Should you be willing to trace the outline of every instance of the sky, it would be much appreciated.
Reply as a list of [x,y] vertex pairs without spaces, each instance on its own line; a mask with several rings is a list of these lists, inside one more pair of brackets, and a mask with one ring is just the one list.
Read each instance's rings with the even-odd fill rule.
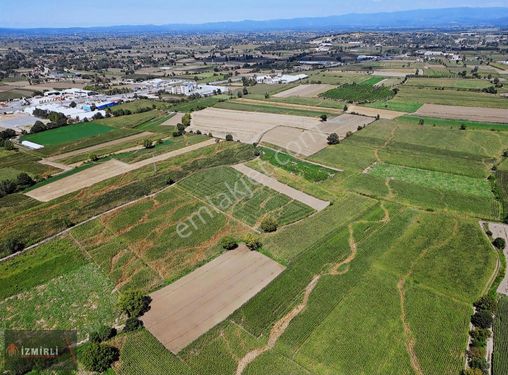
[[179,23],[200,23],[220,21],[259,20],[316,16],[327,16],[351,13],[367,13],[404,10],[471,6],[469,7],[484,7],[507,6],[506,0],[365,0],[358,1],[342,0],[180,0],[0,0],[0,27],[13,28],[58,27],[74,27],[124,25],[164,24]]

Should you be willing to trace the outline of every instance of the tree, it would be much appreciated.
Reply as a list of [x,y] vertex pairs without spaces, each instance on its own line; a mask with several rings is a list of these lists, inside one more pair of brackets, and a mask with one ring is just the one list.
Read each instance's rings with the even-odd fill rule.
[[481,358],[473,357],[468,362],[470,367],[474,369],[479,369],[481,370],[483,374],[487,374],[489,369],[489,365],[486,359],[487,358]]
[[90,341],[96,343],[100,343],[109,339],[113,337],[117,334],[117,330],[106,325],[103,325],[100,327],[95,331],[90,334]]
[[186,113],[182,118],[182,124],[186,127],[190,126],[191,124],[191,115],[190,113]]
[[474,326],[479,328],[486,329],[491,327],[493,322],[493,318],[492,314],[488,311],[482,310],[478,310],[471,318],[471,322]]
[[12,180],[2,180],[4,181],[0,181],[0,197],[11,194],[16,192],[17,188],[17,187],[16,183]]
[[269,93],[265,93],[265,99],[269,99],[270,97]]
[[110,368],[113,362],[117,361],[119,358],[119,350],[116,348],[108,345],[95,343],[90,343],[85,346],[80,353],[80,361],[83,365],[86,370],[91,371],[99,372],[103,372]]
[[143,327],[143,322],[140,320],[136,318],[132,317],[127,319],[124,327],[123,332],[130,332],[134,331]]
[[461,373],[461,375],[484,375],[483,371],[477,368],[470,368],[463,370]]
[[348,106],[346,105],[344,105],[343,110],[345,112],[349,111],[348,110]]
[[5,140],[3,146],[6,150],[10,151],[15,150],[15,147],[12,141],[8,140]]
[[[483,310],[491,312],[493,314],[496,312],[497,308],[497,300],[495,296],[491,295],[485,295],[475,302],[474,305],[478,310]],[[502,242],[503,241],[505,240],[501,238]],[[504,245],[502,248],[504,249]]]
[[505,239],[499,237],[495,239],[494,240],[492,243],[496,248],[501,250],[505,248],[506,244],[506,243]]
[[260,228],[265,232],[274,232],[277,230],[278,226],[278,224],[276,220],[271,216],[266,216],[262,221],[260,225]]
[[104,118],[104,117],[101,112],[97,112],[93,117],[94,120],[99,120]]
[[226,141],[233,141],[233,136],[231,134],[227,134],[225,138]]
[[178,123],[177,125],[177,129],[180,134],[181,135],[185,134],[185,125],[182,123]]
[[72,101],[69,106],[71,108],[76,108],[77,105],[76,102]]
[[150,149],[154,147],[154,145],[152,141],[153,140],[147,139],[146,138],[143,142],[143,147],[146,149]]
[[466,130],[466,126],[463,124],[460,125],[460,130]]
[[32,134],[44,131],[48,129],[46,125],[40,121],[36,121],[34,125],[31,127],[30,132]]
[[423,120],[425,119],[419,119],[419,122],[418,122],[420,126],[423,126],[425,121]]
[[17,177],[16,181],[19,189],[20,188],[23,189],[34,185],[36,182],[26,173],[20,173]]
[[89,155],[89,157],[90,161],[95,162],[99,160],[99,156],[96,154],[93,153]]
[[321,121],[326,122],[328,118],[329,117],[325,114],[322,114],[320,117]]
[[0,139],[5,140],[13,138],[16,136],[16,132],[12,129],[5,129],[7,130],[0,131]]
[[329,145],[335,145],[340,143],[340,141],[338,135],[336,133],[332,133],[327,137],[327,141]]
[[232,250],[238,247],[238,243],[236,239],[231,236],[225,236],[227,237],[223,237],[220,242],[222,247],[227,250]]
[[262,245],[258,237],[250,233],[248,233],[244,238],[244,242],[247,247],[251,250],[254,251],[259,249]]
[[16,238],[9,238],[4,245],[7,251],[11,254],[13,254],[22,251],[25,247],[25,243],[20,240]]
[[151,299],[149,296],[145,296],[139,291],[130,291],[121,295],[118,302],[118,306],[121,312],[125,313],[129,317],[138,317],[142,315],[149,310]]

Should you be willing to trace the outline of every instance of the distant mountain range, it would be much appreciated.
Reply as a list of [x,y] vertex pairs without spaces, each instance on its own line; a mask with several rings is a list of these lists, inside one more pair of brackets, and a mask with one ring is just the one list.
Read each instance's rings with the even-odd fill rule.
[[13,35],[20,34],[39,35],[89,33],[122,33],[127,34],[150,33],[178,33],[237,32],[288,31],[335,31],[366,30],[397,30],[420,29],[447,29],[477,27],[495,27],[508,28],[508,8],[465,8],[429,9],[381,13],[349,14],[337,16],[282,19],[260,21],[248,20],[232,22],[220,22],[196,24],[139,25],[132,25],[101,27],[42,28],[22,29],[0,28],[0,35]]

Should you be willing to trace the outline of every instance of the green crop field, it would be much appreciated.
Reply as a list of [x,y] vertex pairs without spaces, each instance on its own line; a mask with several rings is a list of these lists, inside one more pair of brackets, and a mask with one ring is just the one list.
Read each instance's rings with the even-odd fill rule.
[[425,187],[441,190],[454,192],[488,198],[492,196],[491,187],[489,183],[486,179],[481,179],[428,170],[421,169],[384,163],[378,163],[370,169],[369,174],[386,179],[395,180],[419,185]]
[[373,87],[371,82],[377,83],[383,78],[374,77],[358,84],[355,83],[351,84],[345,84],[335,89],[330,90],[320,95],[325,98],[348,101],[349,102],[358,102],[360,103],[387,100],[393,96],[394,92],[390,89],[386,87]]
[[317,182],[322,181],[334,176],[337,172],[337,171],[316,165],[296,158],[286,153],[263,147],[261,153],[261,159],[270,162],[271,164],[301,176],[310,181]]
[[459,128],[463,126],[467,129],[488,130],[504,131],[508,131],[508,125],[501,124],[495,123],[488,123],[462,120],[444,119],[428,117],[419,116],[413,115],[415,116],[404,116],[398,120],[407,123],[411,123],[415,125],[419,124],[420,120],[424,120],[424,125],[431,126],[439,126],[453,128]]
[[429,88],[424,88],[420,89],[415,87],[405,86],[401,86],[397,95],[389,102],[406,104],[404,103],[433,104],[464,106],[494,108],[508,108],[508,100],[498,96],[491,94],[452,90],[448,89],[442,90],[437,90]]
[[201,173],[197,173],[183,180],[181,184],[185,189],[196,195],[224,211],[231,211],[235,217],[252,226],[257,225],[267,215],[272,216],[277,219],[280,225],[288,224],[299,220],[312,213],[313,209],[299,202],[293,200],[281,194],[254,182],[232,168],[226,168],[222,167]]
[[494,325],[494,347],[492,371],[494,375],[506,374],[508,370],[508,359],[506,355],[508,351],[508,296],[502,296],[499,300],[497,313]]
[[[5,328],[78,329],[80,340],[101,325],[120,325],[124,320],[116,306],[118,296],[131,289],[148,294],[174,282],[224,252],[220,240],[227,235],[240,240],[248,233],[256,235],[262,244],[260,252],[285,266],[285,270],[241,307],[174,356],[147,329],[121,333],[107,342],[120,350],[120,358],[107,373],[131,375],[159,373],[233,375],[244,358],[251,358],[241,375],[366,374],[460,374],[464,366],[473,302],[492,288],[498,257],[478,223],[479,219],[502,220],[508,209],[508,165],[503,155],[508,148],[508,133],[499,125],[428,118],[419,126],[420,117],[407,115],[393,120],[379,120],[335,145],[328,146],[305,160],[273,149],[234,142],[221,142],[113,178],[49,202],[40,202],[18,193],[0,197],[0,231],[0,255],[9,255],[20,244],[27,247],[64,230],[63,234],[0,264],[0,331]],[[203,136],[166,137],[174,128],[159,125],[168,117],[162,111],[156,110],[65,127],[62,131],[85,125],[105,127],[107,132],[52,144],[39,152],[0,153],[0,175],[13,176],[19,171],[54,174],[39,162],[40,157],[98,144],[142,131],[156,132],[149,139],[165,139],[154,147],[111,156],[129,164],[208,139]],[[478,80],[464,82],[443,66],[453,78],[419,78],[430,87],[402,85],[396,96],[377,97],[379,89],[372,87],[383,78],[361,73],[334,71],[312,71],[309,80],[332,80],[353,96],[370,95],[371,106],[411,112],[424,102],[505,107],[502,97],[476,92]],[[143,108],[154,104],[161,110],[191,111],[214,105],[225,108],[316,116],[326,113],[326,107],[342,109],[344,101],[320,98],[263,98],[288,86],[254,85],[248,97],[266,101],[258,104],[228,101],[228,96],[201,98],[174,104],[143,100],[122,104],[126,108]],[[320,212],[251,180],[231,167],[241,162],[296,189],[331,203]],[[494,375],[503,374],[506,337],[502,312],[495,321]],[[421,68],[426,64],[403,61],[373,62],[350,65],[357,70]],[[280,224],[274,233],[261,232],[261,221],[269,215]],[[324,111],[283,108],[277,102],[319,106]],[[207,80],[215,77],[207,72],[199,77]],[[506,300],[501,300],[500,312],[506,311]]]
[[421,88],[430,87],[446,88],[459,89],[475,89],[480,90],[494,85],[489,80],[471,79],[450,79],[428,78],[412,78],[407,81],[405,85],[409,86],[413,86]]
[[111,127],[103,125],[91,123],[79,123],[81,124],[69,125],[55,129],[49,130],[34,134],[23,136],[22,139],[46,146],[53,145],[57,145],[95,136],[109,132],[113,130]]

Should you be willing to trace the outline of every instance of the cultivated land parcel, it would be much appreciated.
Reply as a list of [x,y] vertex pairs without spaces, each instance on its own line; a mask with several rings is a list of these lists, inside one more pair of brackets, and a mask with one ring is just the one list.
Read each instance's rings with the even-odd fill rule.
[[[119,298],[131,290],[152,296],[152,308],[141,318],[145,327],[121,333],[106,343],[119,349],[120,357],[110,371],[119,374],[247,375],[352,374],[459,374],[464,367],[473,301],[496,290],[504,258],[492,246],[479,221],[502,221],[508,213],[506,100],[497,95],[480,92],[490,80],[431,77],[402,79],[424,65],[409,70],[395,62],[371,62],[377,74],[332,70],[311,72],[310,77],[323,83],[249,86],[244,98],[200,98],[174,104],[145,99],[121,105],[124,109],[155,107],[149,111],[73,125],[24,136],[47,147],[40,151],[0,151],[0,175],[12,178],[24,170],[32,176],[55,175],[29,189],[0,197],[0,239],[0,273],[0,329],[77,329],[79,339],[84,341],[102,325],[122,327],[127,319],[116,308]],[[500,375],[508,367],[502,351],[506,346],[506,299],[502,300],[495,325],[494,375]],[[184,113],[191,110],[192,121],[185,135],[173,134]],[[225,250],[221,241],[228,236],[240,244],[237,249]],[[386,77],[397,76],[396,91],[382,84]],[[12,256],[12,244],[22,242],[27,251]],[[245,247],[253,237],[261,246],[254,252]],[[341,142],[329,146],[327,136],[335,132]],[[263,231],[267,219],[276,223],[275,231]],[[196,74],[197,79],[212,80],[213,72]],[[140,143],[147,137],[154,145],[146,149]],[[229,133],[234,141],[224,141]]]

